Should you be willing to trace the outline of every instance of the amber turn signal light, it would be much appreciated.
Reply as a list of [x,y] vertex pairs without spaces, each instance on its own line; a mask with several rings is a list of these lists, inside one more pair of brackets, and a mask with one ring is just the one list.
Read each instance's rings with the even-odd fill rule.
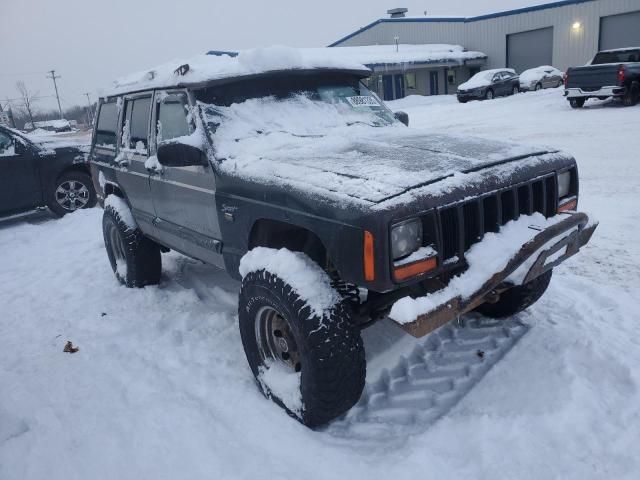
[[437,266],[437,257],[432,257],[424,260],[400,267],[394,268],[394,276],[397,281],[403,281],[415,276],[422,274],[435,269]]
[[373,234],[368,231],[364,231],[363,259],[364,263],[364,275],[366,281],[371,281],[375,280],[374,255],[374,239]]
[[576,210],[577,206],[577,201],[578,200],[574,199],[558,206],[557,212],[559,213],[572,210]]

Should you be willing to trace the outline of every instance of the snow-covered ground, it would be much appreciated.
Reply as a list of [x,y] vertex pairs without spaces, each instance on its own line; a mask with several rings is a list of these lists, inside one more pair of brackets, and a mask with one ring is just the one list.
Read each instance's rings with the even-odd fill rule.
[[[323,431],[308,431],[259,394],[243,355],[236,319],[238,285],[216,270],[173,253],[165,255],[162,285],[133,291],[120,286],[112,275],[103,246],[100,209],[81,211],[57,221],[41,215],[0,225],[0,480],[57,479],[349,478],[561,479],[640,478],[640,459],[635,450],[640,441],[640,312],[640,167],[640,108],[595,103],[582,110],[571,110],[559,90],[547,90],[484,102],[457,103],[454,97],[408,98],[390,106],[409,112],[412,127],[555,146],[575,154],[581,173],[581,207],[595,214],[601,223],[590,245],[556,271],[548,293],[532,309],[509,320],[500,337],[460,332],[466,327],[444,329],[431,339],[414,340],[384,321],[364,333],[368,359],[368,396],[391,382],[427,351],[435,352],[438,369],[447,367],[450,358],[458,369],[424,381],[446,383],[454,394],[429,400],[439,413],[433,417],[387,415],[371,427],[372,414],[354,414]],[[460,347],[486,350],[486,357],[461,355]],[[81,350],[74,354],[62,353],[68,339]],[[464,322],[483,322],[480,316],[470,314]],[[473,366],[495,361],[490,370]],[[415,409],[417,394],[407,403]]]

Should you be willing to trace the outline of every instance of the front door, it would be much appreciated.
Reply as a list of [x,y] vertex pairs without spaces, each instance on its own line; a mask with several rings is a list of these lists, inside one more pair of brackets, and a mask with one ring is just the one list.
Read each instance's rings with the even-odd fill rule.
[[405,91],[404,74],[395,74],[394,77],[395,95],[395,99],[399,99],[404,98],[405,94]]
[[431,71],[430,74],[430,91],[431,95],[438,95],[439,93],[438,75],[438,71]]
[[[201,166],[171,167],[158,165],[156,173],[151,176],[150,185],[156,216],[155,224],[158,240],[167,245],[190,256],[221,267],[224,265],[221,253],[221,237],[216,208],[215,195],[215,178],[211,165]],[[157,152],[157,146],[163,142],[193,134],[195,125],[187,119],[190,108],[186,91],[165,91],[156,93],[153,112],[154,126],[152,134],[153,150]]]
[[23,142],[6,131],[0,130],[0,215],[6,215],[31,209],[42,204],[42,196],[37,167],[37,153],[26,147]]
[[383,99],[386,101],[392,100],[394,99],[393,88],[393,77],[390,75],[383,75],[382,80],[383,78]]

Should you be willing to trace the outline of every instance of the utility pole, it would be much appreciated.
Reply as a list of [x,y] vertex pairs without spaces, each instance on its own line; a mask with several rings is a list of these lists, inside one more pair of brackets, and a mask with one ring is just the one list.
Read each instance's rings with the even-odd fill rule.
[[46,77],[51,79],[53,80],[59,111],[60,119],[63,119],[63,116],[60,101],[59,95],[57,87],[56,79],[61,78],[60,76],[56,76],[55,74],[55,70],[51,70],[50,73],[51,75]]
[[91,125],[93,122],[93,110],[92,105],[90,99],[90,93],[86,92],[83,94],[86,95],[88,103],[89,124]]

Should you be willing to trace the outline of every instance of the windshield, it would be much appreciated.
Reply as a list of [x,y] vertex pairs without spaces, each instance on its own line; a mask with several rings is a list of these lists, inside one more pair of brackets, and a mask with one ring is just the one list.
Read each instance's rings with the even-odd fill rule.
[[598,53],[594,58],[591,65],[617,63],[636,62],[640,62],[640,50],[627,50],[625,51],[607,51]]
[[396,123],[393,113],[356,77],[349,75],[283,75],[243,81],[212,87],[196,92],[196,97],[201,108],[209,133],[213,136],[222,125],[232,122],[236,128],[227,128],[225,133],[235,135],[233,140],[238,141],[248,136],[263,135],[277,132],[300,136],[316,136],[328,134],[331,129],[359,125],[371,127],[383,127]]

